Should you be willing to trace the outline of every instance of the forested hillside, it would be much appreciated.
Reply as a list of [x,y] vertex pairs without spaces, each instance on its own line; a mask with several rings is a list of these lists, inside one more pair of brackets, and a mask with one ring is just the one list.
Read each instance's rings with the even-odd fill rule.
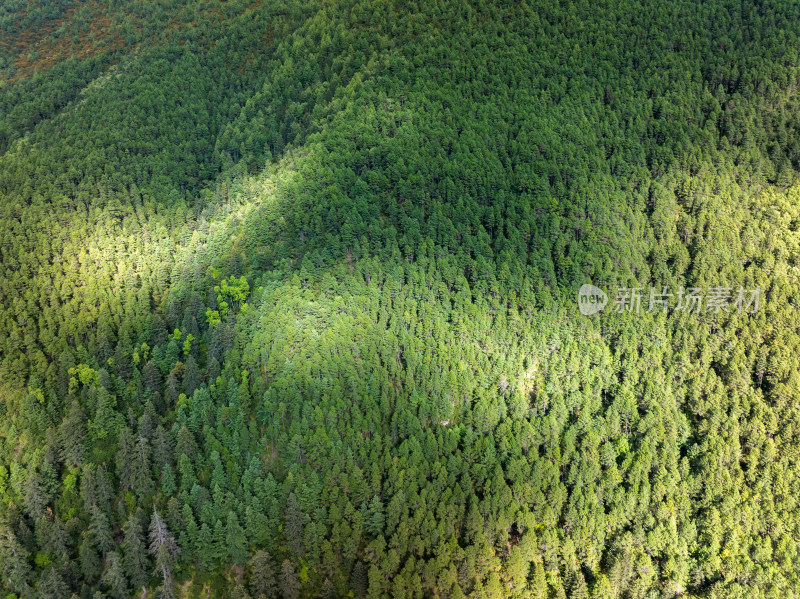
[[[9,598],[443,598],[609,599],[800,598],[800,2],[622,0],[529,2],[217,0],[5,0],[0,15],[0,596]],[[588,317],[579,312],[578,289],[589,282],[608,293],[606,309]],[[641,311],[618,301],[618,289],[641,288]],[[705,295],[695,311],[675,307],[694,288]],[[668,310],[653,309],[649,289],[671,294]],[[758,290],[759,304],[737,305],[737,294]]]

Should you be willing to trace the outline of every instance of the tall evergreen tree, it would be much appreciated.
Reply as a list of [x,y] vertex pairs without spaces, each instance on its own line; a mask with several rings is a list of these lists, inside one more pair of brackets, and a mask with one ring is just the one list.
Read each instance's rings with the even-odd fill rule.
[[73,401],[66,418],[62,422],[58,429],[61,448],[61,456],[66,465],[70,467],[78,467],[82,465],[85,457],[86,449],[85,447],[87,438],[86,417],[84,412],[78,401]]
[[149,550],[154,559],[155,565],[155,572],[162,580],[161,592],[164,596],[171,599],[174,595],[174,587],[172,571],[175,565],[179,549],[172,536],[158,512],[154,509],[150,525],[150,541]]
[[306,515],[304,514],[294,493],[290,493],[287,501],[287,505],[285,515],[285,533],[288,545],[294,556],[299,558],[303,556],[305,550],[304,543],[304,532],[306,520]]
[[103,582],[107,587],[107,594],[114,599],[124,599],[129,596],[128,582],[125,576],[121,558],[115,550],[108,554],[106,571],[103,577]]
[[277,597],[278,588],[277,583],[277,570],[274,562],[269,553],[263,550],[260,550],[255,552],[250,560],[249,569],[250,574],[249,583],[249,588],[252,596],[256,598],[263,596],[269,599]]
[[137,589],[145,586],[149,579],[150,564],[148,557],[147,545],[145,543],[141,522],[137,514],[132,512],[123,526],[124,535],[121,546],[123,554],[122,559],[124,571],[132,586]]
[[300,595],[300,584],[296,574],[294,565],[288,560],[284,560],[281,567],[280,584],[281,596],[285,599],[299,599]]
[[249,553],[247,546],[247,538],[244,529],[240,526],[236,513],[232,511],[228,513],[226,528],[226,543],[228,551],[228,559],[237,566],[242,567],[247,563]]

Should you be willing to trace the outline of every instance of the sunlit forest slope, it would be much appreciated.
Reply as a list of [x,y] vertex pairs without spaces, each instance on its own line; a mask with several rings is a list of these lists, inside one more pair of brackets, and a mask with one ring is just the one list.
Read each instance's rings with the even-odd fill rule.
[[[800,3],[792,1],[598,0],[479,1],[295,0],[5,0],[0,3],[0,597],[53,599],[200,598],[540,599],[799,598],[800,585]],[[579,310],[578,289],[589,282],[608,295],[606,309],[589,316]]]

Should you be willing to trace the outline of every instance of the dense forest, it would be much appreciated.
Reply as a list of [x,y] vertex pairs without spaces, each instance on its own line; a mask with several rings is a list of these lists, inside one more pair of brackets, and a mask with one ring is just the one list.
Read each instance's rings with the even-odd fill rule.
[[[9,599],[235,598],[523,598],[528,599],[799,598],[800,583],[800,1],[598,0],[489,1],[271,0],[6,0],[0,3],[0,596]],[[579,312],[578,289],[588,282],[606,291],[610,305],[589,317]],[[619,303],[619,289],[641,289],[641,311]],[[690,289],[704,292],[696,310],[676,309]],[[671,295],[668,309],[652,309],[651,289]],[[759,290],[759,304],[736,305],[741,290]]]

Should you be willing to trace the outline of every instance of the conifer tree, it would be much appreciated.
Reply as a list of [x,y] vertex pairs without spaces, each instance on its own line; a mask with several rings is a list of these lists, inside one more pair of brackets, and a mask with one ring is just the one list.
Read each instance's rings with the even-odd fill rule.
[[172,576],[172,571],[175,565],[179,549],[167,527],[157,510],[154,509],[150,525],[150,539],[149,552],[154,557],[155,568],[154,573],[161,577],[162,583],[161,589],[164,596],[170,598],[174,597],[174,588]]

